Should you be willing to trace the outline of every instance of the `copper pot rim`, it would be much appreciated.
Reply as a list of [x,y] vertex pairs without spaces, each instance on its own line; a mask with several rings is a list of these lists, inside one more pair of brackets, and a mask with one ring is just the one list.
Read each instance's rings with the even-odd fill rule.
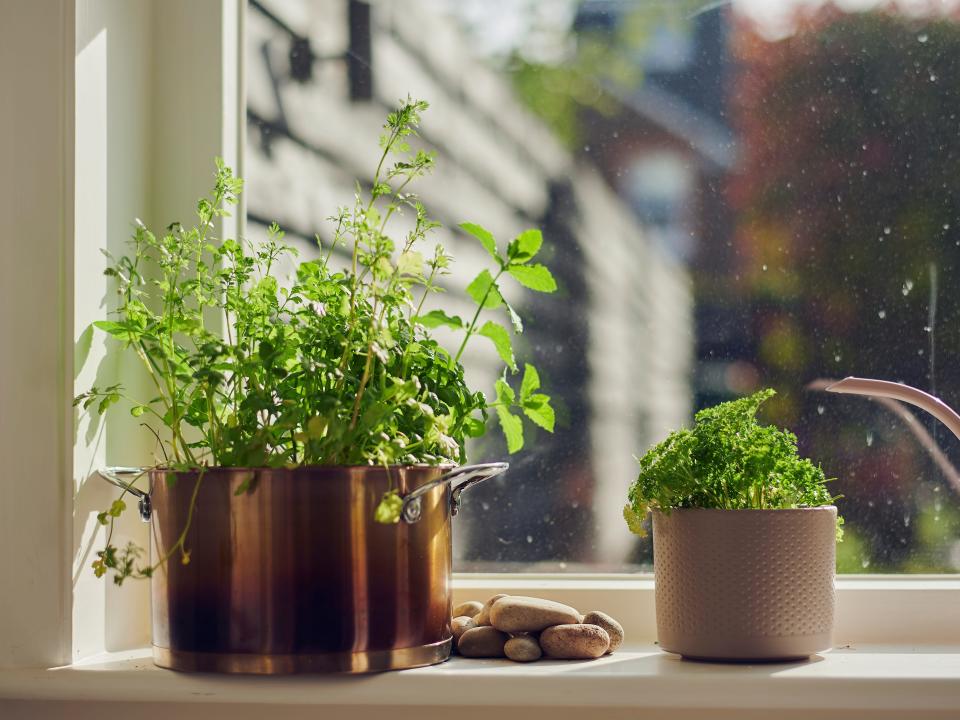
[[178,469],[167,467],[159,467],[147,468],[144,472],[155,473],[162,473],[189,474],[202,472],[207,473],[266,472],[287,472],[292,473],[306,471],[312,472],[329,471],[411,471],[434,470],[449,471],[462,466],[455,463],[447,463],[432,465],[424,464],[390,465],[320,465],[270,466],[203,466],[185,469]]

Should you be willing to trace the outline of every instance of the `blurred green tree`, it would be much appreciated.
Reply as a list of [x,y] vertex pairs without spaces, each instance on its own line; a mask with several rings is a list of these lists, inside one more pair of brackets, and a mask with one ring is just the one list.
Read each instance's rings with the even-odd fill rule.
[[[801,393],[804,381],[852,374],[902,381],[942,394],[951,405],[960,399],[960,367],[949,359],[960,353],[960,298],[949,290],[960,282],[960,98],[960,25],[950,19],[907,17],[888,10],[847,14],[830,5],[799,20],[795,32],[786,39],[769,43],[745,22],[735,32],[735,52],[739,66],[730,104],[740,140],[740,163],[728,189],[737,220],[732,252],[741,302],[747,307],[762,381],[784,390],[772,419],[798,427],[814,455],[831,460],[850,525],[871,528],[871,535],[853,533],[868,548],[863,569],[949,569],[943,542],[933,546],[910,519],[929,515],[922,486],[943,485],[927,459],[905,447],[903,425],[879,413],[869,426],[861,402]],[[957,444],[940,434],[958,457]],[[871,428],[879,428],[876,446]],[[846,557],[846,569],[858,564]],[[849,412],[860,402],[859,415]]]

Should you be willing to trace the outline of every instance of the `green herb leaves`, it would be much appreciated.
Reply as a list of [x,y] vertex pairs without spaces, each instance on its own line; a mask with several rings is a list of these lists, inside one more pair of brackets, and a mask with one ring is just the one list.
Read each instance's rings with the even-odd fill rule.
[[487,321],[480,329],[478,333],[483,336],[488,337],[493,343],[497,351],[501,358],[512,371],[516,372],[517,367],[510,338],[507,330],[497,323],[493,321]]
[[382,497],[380,502],[376,508],[374,518],[376,522],[383,524],[397,524],[400,520],[400,516],[403,505],[402,499],[394,489],[385,493]]
[[540,388],[540,379],[536,370],[532,365],[526,364],[520,394],[520,405],[525,415],[537,425],[549,432],[553,432],[555,423],[555,414],[550,402],[550,398],[546,394],[534,392]]
[[745,398],[721,404],[696,413],[694,429],[675,431],[640,458],[640,474],[629,490],[624,516],[631,531],[643,534],[641,522],[649,508],[665,510],[688,507],[734,509],[777,509],[829,505],[834,499],[826,489],[826,479],[821,468],[798,456],[796,437],[788,431],[759,424],[755,417],[760,405],[774,395],[774,390],[767,389]]
[[494,260],[500,260],[496,247],[495,239],[491,233],[479,225],[473,223],[465,222],[459,225],[460,228],[469,233],[479,240],[483,246]]
[[540,386],[539,374],[533,365],[525,364],[519,396],[503,377],[496,382],[497,401],[495,407],[501,427],[508,444],[508,450],[512,453],[522,448],[524,444],[523,424],[520,416],[514,413],[514,408],[528,417],[534,423],[548,432],[554,432],[555,414],[548,395],[536,392]]
[[[368,192],[358,185],[352,206],[339,208],[331,218],[332,234],[316,258],[297,264],[279,226],[271,225],[266,240],[254,245],[232,238],[216,238],[217,222],[236,202],[243,183],[218,159],[212,193],[198,201],[194,227],[175,223],[156,233],[137,222],[127,256],[111,260],[105,273],[117,283],[118,304],[113,317],[94,324],[138,357],[152,386],[148,398],[129,398],[121,386],[93,387],[74,403],[101,413],[122,400],[130,403],[130,412],[157,438],[158,465],[185,471],[211,466],[272,467],[311,464],[385,465],[465,462],[467,438],[483,435],[490,411],[495,409],[511,453],[523,447],[524,418],[551,432],[555,415],[535,369],[526,364],[519,393],[510,388],[507,375],[520,372],[512,339],[523,330],[522,318],[504,296],[521,288],[553,293],[557,285],[545,265],[532,263],[544,244],[539,230],[524,230],[501,251],[493,234],[478,224],[465,223],[459,227],[479,242],[493,263],[465,287],[476,308],[469,320],[429,307],[428,299],[443,290],[440,280],[449,273],[451,258],[431,237],[438,227],[410,187],[433,168],[434,154],[415,147],[420,118],[428,103],[408,99],[389,115],[380,139],[381,154]],[[505,366],[492,400],[468,386],[460,357],[475,334],[488,339]],[[112,569],[119,581],[133,573],[136,551],[110,546],[97,559],[98,575]],[[400,496],[388,491],[375,514],[382,523],[397,521]],[[441,346],[429,331],[442,327],[461,336],[456,354]],[[404,213],[408,219],[404,232],[391,235],[390,220]],[[99,517],[111,525],[123,508],[115,505]],[[256,485],[241,485],[237,493],[256,493]],[[189,562],[189,554],[180,542],[181,561]],[[293,278],[280,271],[295,266]],[[210,317],[225,320],[208,327]]]
[[556,283],[551,273],[545,266],[538,264],[532,265],[512,265],[508,267],[509,274],[522,285],[538,292],[551,293],[556,291],[557,287]]
[[526,263],[538,253],[542,245],[543,241],[541,231],[536,229],[531,229],[523,232],[509,243],[507,254],[511,264]]
[[[499,283],[506,274],[525,287],[542,293],[554,293],[558,286],[547,267],[541,264],[527,264],[541,249],[543,242],[541,231],[534,229],[523,231],[507,245],[506,256],[499,253],[494,235],[481,226],[473,223],[462,223],[459,227],[478,240],[497,264],[495,274],[487,269],[482,270],[466,288],[468,294],[478,306],[472,320],[465,328],[465,336],[454,360],[458,362],[471,337],[476,333],[489,338],[510,372],[517,373],[518,369],[510,335],[506,328],[491,319],[478,327],[481,311],[504,308],[515,334],[523,333],[523,323],[515,309],[506,301]],[[532,365],[526,364],[519,399],[504,377],[497,381],[495,409],[510,453],[518,452],[524,445],[523,423],[521,417],[513,411],[519,411],[540,427],[552,433],[555,419],[548,395],[534,392],[540,387],[539,375]]]
[[501,306],[504,302],[495,279],[488,270],[484,269],[466,288],[467,293],[481,309],[493,309]]

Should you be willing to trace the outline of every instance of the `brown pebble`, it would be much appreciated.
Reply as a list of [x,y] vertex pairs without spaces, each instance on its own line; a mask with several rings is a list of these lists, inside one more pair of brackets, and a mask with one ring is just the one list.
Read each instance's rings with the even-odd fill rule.
[[477,625],[471,617],[463,616],[453,618],[451,625],[455,644],[455,645],[459,643],[461,637],[466,631],[477,627]]
[[610,643],[610,638],[606,631],[600,626],[588,624],[564,624],[547,628],[540,636],[539,642],[544,653],[547,657],[559,659],[590,659],[597,658],[606,653]]
[[504,647],[508,639],[507,635],[489,626],[471,628],[462,634],[458,643],[458,652],[465,657],[476,658],[504,657]]
[[497,594],[490,598],[484,605],[478,614],[474,618],[478,626],[487,626],[491,625],[490,616],[491,607],[499,600],[508,596],[504,594]]
[[554,601],[522,596],[508,596],[497,601],[490,611],[490,621],[493,626],[504,632],[536,632],[555,625],[579,623],[580,613],[574,608]]
[[467,601],[455,607],[452,612],[452,617],[456,617],[465,616],[472,617],[478,614],[483,609],[483,603],[476,601]]
[[505,643],[504,652],[507,658],[516,662],[530,662],[538,660],[542,655],[541,649],[537,639],[530,635],[519,635],[510,639]]
[[604,629],[607,633],[610,639],[609,647],[606,653],[612,653],[620,647],[624,638],[624,631],[622,625],[612,617],[600,611],[591,611],[585,615],[581,623],[595,625]]

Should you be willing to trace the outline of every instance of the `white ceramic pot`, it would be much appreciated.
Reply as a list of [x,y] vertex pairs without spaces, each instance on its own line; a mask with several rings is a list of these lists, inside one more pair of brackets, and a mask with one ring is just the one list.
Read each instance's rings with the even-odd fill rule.
[[831,648],[835,605],[836,507],[772,510],[684,509],[653,513],[656,612],[659,644],[663,650],[694,659],[741,661],[766,661],[800,659]]

